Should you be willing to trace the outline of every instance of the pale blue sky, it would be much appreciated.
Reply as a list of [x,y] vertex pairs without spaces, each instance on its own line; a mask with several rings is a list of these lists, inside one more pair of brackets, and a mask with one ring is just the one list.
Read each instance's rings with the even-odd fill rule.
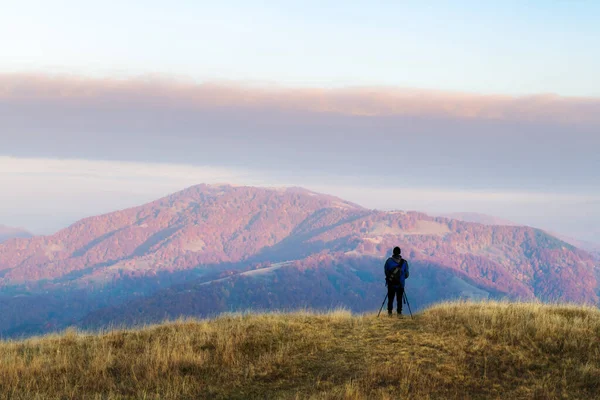
[[2,51],[0,72],[53,72],[92,75],[126,76],[153,73],[190,77],[195,80],[235,80],[301,86],[381,85],[508,94],[548,93],[579,96],[600,96],[600,50],[600,0],[529,1],[312,1],[140,1],[0,0],[0,47]]

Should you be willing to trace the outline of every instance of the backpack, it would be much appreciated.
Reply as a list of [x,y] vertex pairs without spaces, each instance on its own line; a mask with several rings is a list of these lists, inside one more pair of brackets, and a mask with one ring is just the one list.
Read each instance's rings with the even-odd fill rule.
[[393,269],[390,273],[387,279],[389,284],[390,283],[395,285],[399,285],[401,282],[401,275],[402,267],[404,264],[405,260],[401,257],[398,266]]

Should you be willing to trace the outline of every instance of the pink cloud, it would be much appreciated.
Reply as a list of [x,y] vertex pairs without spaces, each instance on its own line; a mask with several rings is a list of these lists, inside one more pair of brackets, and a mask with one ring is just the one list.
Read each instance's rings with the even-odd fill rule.
[[576,98],[545,94],[517,97],[512,96],[448,92],[427,90],[378,87],[365,87],[333,89],[323,88],[296,88],[212,82],[204,83],[154,77],[129,79],[95,79],[72,76],[53,76],[38,74],[0,74],[0,101],[16,103],[42,102],[93,105],[148,104],[168,107],[205,108],[224,107],[272,109],[319,113],[364,116],[404,116],[538,122],[595,125],[600,123],[600,98]]

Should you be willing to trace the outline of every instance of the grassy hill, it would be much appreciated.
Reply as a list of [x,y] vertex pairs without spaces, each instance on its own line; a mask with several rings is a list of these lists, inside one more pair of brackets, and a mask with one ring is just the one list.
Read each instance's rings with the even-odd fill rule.
[[434,306],[411,319],[372,315],[354,316],[344,310],[319,315],[313,313],[225,315],[212,320],[180,321],[129,331],[116,330],[96,335],[68,331],[60,335],[17,341],[0,342],[0,396],[13,399],[96,399],[295,398],[333,399],[486,398],[596,398],[600,392],[600,311],[594,308],[520,303],[451,303]]

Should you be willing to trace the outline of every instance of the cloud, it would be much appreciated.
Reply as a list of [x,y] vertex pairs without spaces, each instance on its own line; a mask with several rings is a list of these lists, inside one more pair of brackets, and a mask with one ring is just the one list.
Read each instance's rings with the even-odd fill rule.
[[145,163],[120,161],[119,162],[78,159],[63,160],[57,159],[23,158],[0,156],[0,177],[5,179],[11,177],[18,181],[25,181],[29,179],[59,179],[64,181],[93,182],[91,186],[95,185],[99,179],[116,185],[124,182],[124,187],[130,187],[132,182],[144,185],[165,182],[175,188],[196,182],[215,183],[233,183],[241,179],[248,179],[247,171],[207,166],[196,166],[180,164]]
[[221,82],[196,83],[189,80],[151,76],[126,79],[90,79],[76,76],[29,74],[0,74],[0,101],[19,103],[44,102],[67,105],[91,104],[97,107],[124,106],[134,104],[141,106],[184,107],[195,109],[230,107],[246,109],[272,109],[302,112],[366,116],[405,116],[496,120],[501,121],[526,121],[574,124],[600,124],[600,99],[567,97],[550,94],[541,94],[517,97],[513,96],[380,87],[332,88],[294,88],[271,85],[253,85],[241,83]]
[[133,79],[91,79],[74,76],[61,76],[0,74],[0,155],[31,159],[58,159],[124,161],[141,164],[220,168],[229,171],[265,171],[277,182],[293,182],[301,180],[337,182],[338,187],[346,182],[361,186],[428,188],[464,191],[521,192],[560,192],[578,195],[597,191],[600,186],[600,158],[597,150],[600,145],[600,100],[547,95],[515,97],[387,88],[309,89],[235,83],[197,83],[185,80],[152,77]]

